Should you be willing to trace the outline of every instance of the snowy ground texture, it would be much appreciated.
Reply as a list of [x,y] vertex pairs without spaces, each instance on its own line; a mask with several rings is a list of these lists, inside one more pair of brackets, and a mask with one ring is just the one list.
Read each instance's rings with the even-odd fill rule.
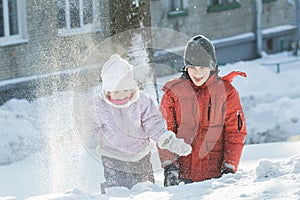
[[[51,199],[55,200],[92,199],[180,199],[290,199],[300,200],[300,150],[299,146],[300,124],[300,80],[297,76],[300,72],[300,58],[292,57],[288,52],[266,56],[261,59],[251,61],[228,64],[220,67],[220,74],[224,75],[233,70],[246,71],[248,78],[239,77],[235,78],[233,83],[239,91],[244,108],[247,122],[248,134],[238,173],[226,175],[220,178],[186,185],[182,185],[166,188],[162,186],[163,176],[156,150],[153,150],[152,162],[155,170],[156,184],[144,183],[138,184],[131,191],[124,188],[113,188],[104,195],[99,194],[99,184],[103,179],[101,163],[86,151],[74,126],[73,107],[73,92],[58,93],[52,96],[38,99],[32,102],[13,99],[0,107],[0,200],[7,199]],[[264,65],[288,60],[293,62],[281,64],[280,73],[276,73],[276,64],[269,66]],[[168,80],[174,76],[159,78],[158,83],[160,87]]]

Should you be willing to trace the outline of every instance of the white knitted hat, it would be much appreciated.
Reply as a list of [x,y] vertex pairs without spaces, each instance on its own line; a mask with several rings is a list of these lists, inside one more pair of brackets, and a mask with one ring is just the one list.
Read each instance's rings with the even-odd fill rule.
[[122,90],[126,90],[133,89],[137,90],[138,88],[136,81],[134,79],[133,70],[133,66],[129,64],[126,60],[122,58],[117,54],[113,54],[110,58],[103,66],[101,71],[101,75],[103,87],[103,92]]

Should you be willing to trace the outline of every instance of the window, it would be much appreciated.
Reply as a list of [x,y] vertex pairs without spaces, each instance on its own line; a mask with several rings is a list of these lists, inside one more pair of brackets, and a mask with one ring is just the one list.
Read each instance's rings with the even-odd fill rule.
[[267,49],[268,51],[272,51],[273,49],[273,39],[271,38],[269,39],[267,39],[266,44]]
[[25,0],[0,0],[0,46],[4,46],[14,44],[25,42],[27,41],[26,38],[26,13],[26,4]]
[[170,18],[180,16],[187,16],[188,14],[188,12],[185,8],[184,10],[185,5],[184,4],[184,0],[169,0],[169,7],[168,18]]
[[208,7],[207,11],[210,12],[216,12],[228,10],[233,9],[239,8],[240,6],[239,0],[208,0]]
[[95,0],[57,0],[58,12],[58,26],[60,35],[70,35],[83,33],[100,31],[100,26],[99,5],[99,1]]

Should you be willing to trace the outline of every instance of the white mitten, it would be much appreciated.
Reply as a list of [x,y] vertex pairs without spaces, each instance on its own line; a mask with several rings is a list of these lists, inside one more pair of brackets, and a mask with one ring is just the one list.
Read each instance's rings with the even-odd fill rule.
[[167,131],[159,138],[158,142],[158,146],[162,149],[166,149],[181,156],[185,156],[190,154],[192,150],[192,148],[189,144],[185,143],[183,139],[181,139],[177,138],[175,134],[171,131]]

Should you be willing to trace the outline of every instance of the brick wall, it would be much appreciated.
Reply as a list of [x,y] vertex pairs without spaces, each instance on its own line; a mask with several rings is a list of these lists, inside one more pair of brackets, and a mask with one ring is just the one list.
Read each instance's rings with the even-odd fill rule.
[[94,64],[100,61],[99,59],[88,59],[88,57],[92,51],[96,51],[98,46],[108,35],[109,14],[108,13],[108,0],[100,1],[101,31],[93,33],[82,34],[71,36],[58,36],[57,19],[57,4],[56,0],[47,1],[41,0],[32,0],[28,1],[26,10],[27,18],[28,42],[12,45],[0,47],[0,80],[4,80],[14,78],[49,73],[61,70],[81,67]]

